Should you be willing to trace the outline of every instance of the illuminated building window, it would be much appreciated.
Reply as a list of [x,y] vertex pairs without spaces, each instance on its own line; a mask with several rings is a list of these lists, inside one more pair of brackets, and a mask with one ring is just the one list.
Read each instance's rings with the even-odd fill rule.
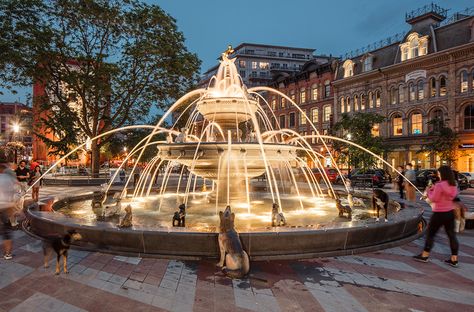
[[318,108],[313,108],[311,111],[311,119],[313,124],[315,124],[319,122],[319,112]]
[[344,73],[344,78],[353,76],[354,72],[354,64],[352,60],[346,60],[343,65]]
[[239,63],[239,67],[242,68],[246,68],[246,61],[242,60],[240,60]]
[[295,92],[296,91],[292,90],[290,92],[290,97],[293,102],[295,102],[296,98]]
[[353,101],[354,107],[354,111],[358,111],[359,109],[359,103],[358,96],[356,95],[354,95],[354,99]]
[[317,100],[318,98],[318,87],[315,83],[312,87],[312,100]]
[[330,121],[331,113],[331,106],[328,105],[323,107],[323,120],[324,122],[328,122]]
[[250,68],[254,69],[257,69],[258,67],[258,62],[254,61],[252,61],[251,65],[252,63],[252,67]]
[[467,71],[462,71],[460,75],[460,92],[463,93],[467,92],[468,90],[468,75]]
[[302,112],[299,113],[300,119],[300,125],[306,125],[307,121],[307,120],[304,114],[302,113],[304,112],[306,115],[306,111],[302,110],[304,111]]
[[393,104],[397,104],[398,96],[398,89],[395,87],[393,87],[390,91],[390,102],[393,106]]
[[306,101],[306,92],[304,88],[303,87],[300,91],[300,103],[305,103]]
[[365,56],[363,60],[363,70],[364,72],[371,71],[373,66],[373,56],[369,54]]
[[316,143],[315,131],[311,131],[311,137],[312,135],[311,139],[311,143],[314,144]]
[[416,97],[416,89],[414,83],[410,83],[408,88],[409,90],[409,100],[410,102],[415,101]]
[[351,112],[351,99],[352,98],[348,97],[346,99],[346,111],[347,113]]
[[381,105],[381,97],[380,92],[378,89],[375,93],[375,101],[376,107],[380,107]]
[[260,62],[259,65],[260,69],[269,69],[269,63],[267,62]]
[[345,109],[345,101],[344,97],[341,97],[340,100],[340,112],[343,113],[344,113]]
[[408,36],[407,41],[401,44],[400,45],[401,57],[401,61],[403,61],[414,58],[420,56],[426,55],[428,52],[428,36],[423,36],[421,37],[418,33],[414,32]]
[[424,98],[424,83],[421,79],[417,84],[418,100],[423,100]]
[[274,96],[272,97],[271,106],[274,111],[276,108],[276,97]]
[[403,133],[403,124],[402,117],[399,115],[395,115],[392,119],[393,135],[396,136],[401,136]]
[[413,113],[411,117],[411,133],[416,135],[422,133],[422,117],[421,113]]
[[380,126],[377,122],[376,124],[374,124],[371,130],[371,134],[375,137],[381,136],[380,135]]
[[281,108],[285,108],[286,106],[286,99],[287,98],[283,97],[281,99]]
[[447,80],[445,76],[441,76],[440,78],[439,85],[439,94],[441,97],[446,96],[447,92]]
[[430,97],[436,97],[437,92],[436,89],[436,81],[434,77],[432,77],[431,79],[430,77],[429,84],[429,93]]
[[369,108],[373,108],[374,106],[374,100],[373,93],[374,92],[370,91],[368,93],[368,98]]
[[360,108],[361,110],[365,110],[366,106],[366,102],[364,94],[361,94],[360,97]]

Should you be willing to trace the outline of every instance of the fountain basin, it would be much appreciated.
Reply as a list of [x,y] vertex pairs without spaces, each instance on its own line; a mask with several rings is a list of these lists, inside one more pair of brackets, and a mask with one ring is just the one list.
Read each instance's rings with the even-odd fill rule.
[[234,128],[240,123],[247,121],[257,112],[258,106],[257,101],[241,97],[219,97],[217,98],[208,98],[204,99],[198,103],[197,109],[203,116],[203,117],[209,121],[218,123],[223,129]]
[[[347,222],[330,222],[297,227],[269,227],[252,231],[241,231],[240,235],[244,248],[253,260],[274,259],[296,259],[350,254],[391,247],[405,243],[419,236],[418,225],[423,221],[422,216],[423,210],[412,206],[406,208],[391,216],[388,223],[374,221],[373,219]],[[83,240],[78,244],[83,248],[108,252],[134,254],[146,254],[164,257],[189,259],[202,258],[217,258],[219,253],[218,242],[218,232],[202,232],[185,228],[157,228],[153,230],[139,229],[118,229],[112,224],[104,223],[97,225],[84,225],[59,213],[55,213],[39,211],[34,206],[30,206],[27,210],[29,225],[28,231],[38,236],[46,236],[74,229],[81,233]],[[55,203],[53,207],[57,209],[71,201],[87,200],[91,195],[69,198]]]
[[[219,168],[226,168],[229,151],[229,145],[225,142],[204,142],[200,144],[196,142],[191,143],[165,144],[157,144],[158,154],[162,159],[177,162],[188,167],[192,173],[204,178],[217,180]],[[280,164],[281,162],[294,160],[296,156],[297,146],[278,144],[264,144],[263,148],[265,153],[265,158],[262,153],[262,147],[257,143],[236,143],[230,144],[230,162],[231,170],[221,170],[220,177],[225,177],[229,174],[231,178],[243,179],[257,177],[265,173],[265,159],[270,164]]]

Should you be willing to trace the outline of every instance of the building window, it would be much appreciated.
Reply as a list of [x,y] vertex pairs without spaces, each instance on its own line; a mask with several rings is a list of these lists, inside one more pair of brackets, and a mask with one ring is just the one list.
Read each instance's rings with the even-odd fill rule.
[[306,92],[304,88],[303,87],[300,91],[300,103],[305,103],[306,101]]
[[319,113],[318,108],[313,108],[311,111],[311,120],[313,124],[315,124],[319,122]]
[[252,64],[251,68],[253,69],[257,69],[258,65],[258,62],[254,61],[252,61],[252,63],[250,64]]
[[403,124],[402,117],[399,115],[395,115],[392,120],[393,130],[393,135],[395,136],[399,136],[403,134]]
[[330,82],[328,81],[325,82],[324,90],[324,94],[325,98],[326,98],[330,97],[331,89]]
[[420,46],[420,56],[425,55],[428,53],[428,40],[422,40]]
[[400,103],[401,104],[405,102],[405,87],[402,85],[400,85],[398,91],[398,103]]
[[392,105],[397,103],[398,94],[397,94],[398,89],[395,87],[393,87],[390,91],[390,102]]
[[353,101],[354,107],[354,111],[358,111],[359,109],[359,100],[357,95],[354,95],[354,99]]
[[409,90],[409,100],[410,102],[415,101],[416,97],[416,89],[414,83],[410,83],[408,88]]
[[351,112],[351,103],[350,99],[352,98],[348,97],[346,99],[346,111],[347,113]]
[[418,100],[423,100],[424,98],[424,83],[421,79],[418,83],[417,88],[418,88],[417,92],[418,90]]
[[408,47],[403,47],[402,50],[402,55],[401,60],[404,61],[408,59]]
[[263,70],[269,69],[269,63],[267,62],[260,62],[259,65],[260,69],[265,69]]
[[291,128],[295,127],[295,113],[293,112],[292,111],[289,115],[289,127]]
[[403,61],[427,54],[428,52],[428,36],[421,37],[416,33],[411,33],[408,37],[406,42],[400,45],[401,55],[401,60]]
[[373,58],[371,55],[368,55],[364,58],[363,63],[363,68],[364,72],[370,71],[372,70]]
[[410,58],[413,58],[418,56],[419,43],[417,38],[413,38],[411,42],[410,43]]
[[372,128],[371,131],[372,136],[376,137],[380,136],[380,124],[376,123],[375,123]]
[[362,94],[360,96],[360,108],[361,110],[365,110],[366,108],[366,101],[365,96],[366,95]]
[[295,92],[296,91],[292,90],[290,92],[290,97],[293,102],[295,102],[296,98]]
[[374,100],[372,91],[369,91],[368,94],[368,98],[369,108],[373,108],[374,106]]
[[436,91],[436,81],[434,77],[432,77],[431,79],[430,77],[429,84],[429,93],[430,97],[436,97],[437,92]]
[[341,97],[340,100],[340,112],[343,113],[344,113],[345,109],[345,101],[344,97]]
[[311,132],[311,144],[315,144],[316,143],[316,139],[315,132],[314,130],[312,131]]
[[318,87],[317,85],[313,85],[312,88],[312,100],[317,100],[318,98]]
[[433,122],[430,126],[431,130],[436,131],[441,131],[440,126],[444,124],[444,115],[442,110],[438,109],[437,109],[433,111],[431,115],[431,121],[436,121],[438,122]]
[[323,107],[323,121],[325,122],[329,122],[331,117],[331,106],[328,105]]
[[413,113],[411,117],[411,133],[417,135],[422,133],[422,117],[421,113]]
[[376,107],[380,107],[381,105],[381,97],[380,92],[378,89],[375,93],[375,101]]
[[242,68],[246,68],[246,61],[244,60],[240,60],[239,63],[239,67]]
[[467,130],[474,130],[474,104],[467,105],[464,111],[464,129]]
[[279,123],[280,128],[284,128],[286,127],[285,122],[285,115],[280,115],[279,120],[280,118]]
[[281,99],[281,108],[285,108],[286,106],[286,99],[287,98],[283,97]]
[[440,78],[439,87],[439,94],[441,97],[446,96],[447,92],[447,80],[445,76],[441,76]]
[[306,117],[305,116],[306,112],[303,110],[304,111],[299,113],[300,119],[299,123],[301,124],[299,125],[306,125],[307,121]]
[[274,111],[276,108],[276,98],[277,97],[273,96],[271,102],[271,106]]
[[242,78],[245,78],[246,76],[246,71],[244,70],[240,70],[239,73]]
[[468,75],[467,71],[462,71],[460,75],[460,92],[463,93],[467,92],[468,90]]
[[354,64],[352,60],[346,60],[343,65],[344,73],[344,78],[353,76],[353,70]]

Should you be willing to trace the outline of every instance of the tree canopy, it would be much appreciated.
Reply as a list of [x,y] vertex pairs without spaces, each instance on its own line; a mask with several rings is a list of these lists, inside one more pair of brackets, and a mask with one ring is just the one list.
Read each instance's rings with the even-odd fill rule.
[[423,143],[421,150],[417,153],[427,153],[430,155],[439,156],[441,160],[446,162],[449,165],[456,161],[457,157],[456,152],[460,143],[458,136],[454,130],[447,126],[446,121],[441,118],[435,118],[428,121],[428,124],[431,129],[428,135],[433,137],[427,143]]
[[[375,136],[372,132],[374,125],[380,124],[386,118],[375,113],[366,113],[358,112],[353,114],[342,114],[341,118],[334,126],[333,130],[339,132],[339,135],[367,149],[376,154],[380,155],[388,149],[380,136]],[[348,162],[350,167],[362,167],[367,168],[373,166],[378,161],[373,156],[362,150],[349,144],[335,141],[333,144],[333,149],[336,153],[339,162]]]
[[[189,52],[184,43],[184,36],[177,28],[175,20],[156,5],[149,5],[136,0],[5,0],[0,2],[0,86],[7,88],[36,84],[44,87],[46,94],[40,94],[32,101],[40,101],[43,109],[49,113],[41,117],[43,125],[57,135],[65,134],[59,138],[74,143],[68,123],[72,123],[87,137],[91,138],[107,131],[144,120],[153,104],[157,109],[163,109],[183,94],[195,83],[200,62],[195,54]],[[92,142],[93,171],[98,171],[98,153],[100,146],[108,142],[106,138]],[[46,119],[57,121],[47,123]]]

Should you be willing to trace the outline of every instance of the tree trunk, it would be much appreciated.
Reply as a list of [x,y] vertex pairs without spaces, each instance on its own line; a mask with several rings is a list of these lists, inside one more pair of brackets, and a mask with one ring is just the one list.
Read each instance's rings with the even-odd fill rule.
[[93,178],[97,178],[99,177],[100,163],[100,149],[98,145],[97,146],[97,141],[92,141],[91,148],[91,173]]

